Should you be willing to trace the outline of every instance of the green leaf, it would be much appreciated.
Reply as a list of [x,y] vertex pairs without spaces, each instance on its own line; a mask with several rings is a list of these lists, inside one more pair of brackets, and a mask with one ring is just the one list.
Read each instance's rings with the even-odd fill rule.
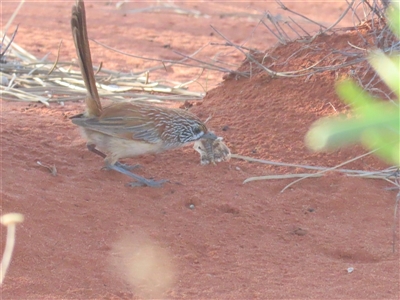
[[400,142],[399,134],[393,131],[389,130],[384,130],[375,128],[369,130],[362,135],[361,139],[362,143],[366,148],[373,149],[377,149],[376,154],[382,159],[388,163],[394,163],[400,166]]
[[[372,150],[377,149],[376,154],[386,161],[400,166],[400,56],[387,57],[381,50],[372,51],[369,57],[369,61],[379,75],[389,88],[396,94],[399,99],[398,103],[379,100],[369,94],[351,80],[347,80],[340,82],[336,85],[336,91],[343,102],[349,105],[352,109],[352,117],[347,117],[343,115],[335,117],[329,117],[323,118],[315,122],[311,127],[305,138],[305,142],[308,147],[315,151],[329,150],[334,149],[358,142],[362,143],[364,147]],[[388,14],[391,19],[390,24],[393,30],[400,36],[400,2],[396,1],[388,9]]]
[[368,58],[369,62],[374,68],[378,74],[387,85],[397,96],[400,97],[400,57],[396,56],[391,57],[387,56],[380,50],[376,50],[370,53]]

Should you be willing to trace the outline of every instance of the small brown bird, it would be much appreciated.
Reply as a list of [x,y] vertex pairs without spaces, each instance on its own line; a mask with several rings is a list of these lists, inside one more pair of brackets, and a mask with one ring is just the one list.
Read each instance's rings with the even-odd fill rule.
[[209,131],[203,122],[191,113],[180,109],[173,109],[153,106],[148,104],[118,103],[102,108],[96,85],[87,34],[85,8],[82,0],[78,0],[73,7],[71,21],[72,33],[84,82],[87,90],[85,113],[80,114],[72,117],[72,122],[80,127],[83,135],[86,139],[88,149],[104,158],[106,168],[114,170],[127,175],[136,180],[131,186],[142,185],[154,187],[160,186],[165,180],[157,181],[144,178],[131,172],[132,167],[121,164],[118,160],[122,158],[134,157],[146,154],[157,153],[180,147],[200,139],[216,140],[217,136]]

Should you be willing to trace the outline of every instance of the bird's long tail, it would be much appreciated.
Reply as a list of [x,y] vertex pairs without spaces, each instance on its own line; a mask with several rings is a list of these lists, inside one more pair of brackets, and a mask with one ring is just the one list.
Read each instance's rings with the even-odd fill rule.
[[86,116],[90,117],[93,116],[100,116],[102,109],[95,80],[90,50],[87,33],[85,8],[83,0],[78,0],[72,9],[71,24],[72,34],[83,79],[87,90],[86,105]]

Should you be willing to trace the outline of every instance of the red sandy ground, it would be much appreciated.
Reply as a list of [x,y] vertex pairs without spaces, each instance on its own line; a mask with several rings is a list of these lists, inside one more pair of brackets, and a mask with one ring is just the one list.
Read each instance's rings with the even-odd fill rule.
[[[143,165],[138,174],[159,179],[167,178],[172,182],[159,189],[125,187],[128,179],[120,174],[100,170],[103,161],[87,150],[77,130],[67,118],[83,110],[83,103],[52,104],[49,108],[38,105],[2,101],[1,130],[1,213],[18,212],[25,214],[25,222],[18,227],[15,253],[2,290],[2,299],[126,299],[148,297],[179,299],[306,299],[399,299],[399,255],[392,253],[393,210],[396,191],[384,189],[390,185],[384,181],[354,178],[330,173],[321,178],[303,180],[281,194],[280,190],[293,180],[261,181],[242,184],[250,176],[303,171],[233,160],[216,165],[200,166],[198,154],[189,147],[157,155],[128,160]],[[213,115],[208,125],[226,140],[233,153],[284,162],[328,166],[333,166],[363,153],[359,146],[324,154],[309,153],[303,143],[303,136],[314,120],[344,108],[334,93],[334,74],[322,74],[309,79],[272,79],[264,73],[255,72],[250,79],[229,77],[223,82],[221,73],[211,72],[202,80],[217,88],[209,90],[202,104],[191,110],[203,119]],[[162,59],[178,58],[168,47],[186,53],[191,53],[210,41],[224,43],[210,28],[211,23],[234,42],[240,43],[250,38],[256,19],[221,14],[243,12],[258,13],[266,9],[279,14],[274,3],[200,3],[185,5],[209,14],[210,18],[164,13],[123,14],[105,3],[87,3],[89,36],[128,53]],[[15,42],[39,58],[51,51],[50,59],[54,59],[59,40],[64,39],[60,59],[71,62],[75,55],[69,28],[70,2],[38,3],[26,3],[16,20],[20,28]],[[104,61],[105,68],[124,71],[142,69],[156,64],[116,54],[92,43],[95,64]],[[327,24],[334,21],[347,4],[341,3],[317,4],[291,3],[290,7]],[[264,29],[258,27],[247,45],[262,50],[270,48],[277,41]],[[153,75],[183,81],[196,77],[199,69],[174,67],[174,73]],[[208,47],[201,57],[211,57],[219,51],[238,66],[243,57],[230,48]],[[369,170],[385,168],[376,158],[367,157],[345,167]],[[342,36],[322,37],[315,43],[336,46],[356,37],[347,34]],[[273,56],[283,60],[298,48],[298,43],[268,51]],[[135,275],[123,275],[125,268],[141,273],[150,270],[149,283],[132,279]],[[2,27],[15,9],[16,3],[2,3]],[[54,177],[45,169],[36,164],[36,160],[57,166],[58,175]],[[142,262],[156,265],[148,268],[124,260],[131,252]],[[314,58],[300,55],[299,66],[309,64]],[[153,277],[157,275],[171,279],[168,283]],[[2,243],[4,248],[5,232],[2,228]],[[355,272],[347,273],[348,267],[353,267]]]

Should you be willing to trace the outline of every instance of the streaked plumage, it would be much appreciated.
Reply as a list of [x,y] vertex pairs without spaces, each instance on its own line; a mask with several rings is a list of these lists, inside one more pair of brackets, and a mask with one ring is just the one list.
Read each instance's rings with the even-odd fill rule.
[[133,157],[150,153],[156,153],[182,146],[200,139],[216,139],[215,135],[209,131],[203,122],[192,114],[184,110],[159,107],[146,104],[124,103],[118,103],[102,108],[95,81],[86,27],[85,7],[82,0],[78,0],[72,11],[71,26],[79,63],[87,91],[85,113],[77,115],[71,118],[73,123],[81,127],[83,136],[87,139],[88,149],[104,157],[107,167],[128,175],[145,185],[157,186],[159,182],[148,180],[121,168],[121,164],[117,163],[120,158]]

